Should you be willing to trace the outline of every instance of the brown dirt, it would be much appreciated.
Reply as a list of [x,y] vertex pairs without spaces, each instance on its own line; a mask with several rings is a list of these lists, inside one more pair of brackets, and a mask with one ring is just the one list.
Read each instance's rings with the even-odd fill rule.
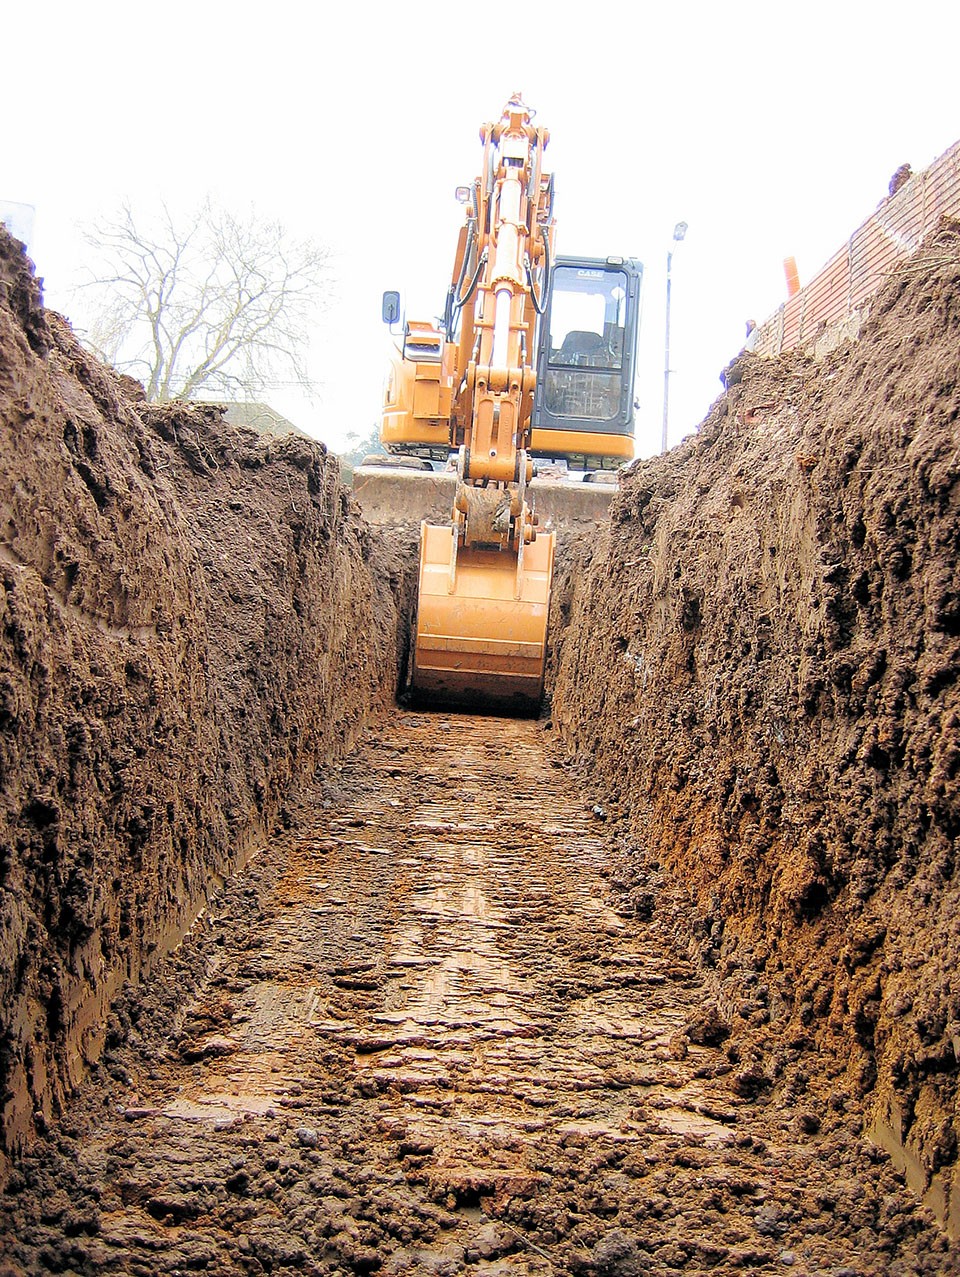
[[288,821],[295,780],[349,747],[369,708],[392,696],[398,658],[398,601],[403,591],[401,561],[362,524],[324,447],[293,437],[269,444],[221,423],[219,411],[138,403],[135,383],[126,382],[85,355],[62,318],[42,311],[38,288],[16,243],[0,229],[0,727],[0,1020],[1,1147],[14,1148],[61,1111],[65,1095],[102,1049],[107,1008],[125,980],[137,981],[192,920],[211,886],[224,879],[273,828]]
[[402,1274],[627,1274],[676,1272],[935,1273],[951,1269],[945,1241],[882,1157],[859,1142],[857,1114],[839,1091],[822,1110],[801,1086],[775,1097],[760,1052],[717,1011],[711,980],[677,943],[670,909],[648,918],[627,883],[609,869],[625,826],[595,810],[538,723],[405,713],[380,722],[345,765],[330,770],[304,799],[297,829],[277,836],[223,891],[180,950],[119,1007],[103,1063],[64,1123],[23,1160],[6,1198],[10,1260],[28,1272]]
[[0,402],[4,431],[3,819],[0,1062],[11,1164],[0,1194],[0,1273],[241,1273],[669,1273],[960,1274],[960,1262],[931,1211],[950,1224],[960,1019],[955,882],[960,614],[957,590],[960,235],[951,227],[879,297],[861,341],[823,362],[741,358],[699,436],[665,458],[634,466],[600,532],[564,548],[555,597],[551,719],[539,724],[389,711],[409,594],[410,543],[363,526],[321,448],[293,440],[266,446],[201,409],[147,409],[126,384],[85,357],[60,319],[44,315],[21,258],[0,244]]
[[560,636],[553,709],[561,734],[631,817],[638,891],[652,891],[665,875],[690,895],[688,931],[701,960],[717,970],[728,1012],[750,1026],[784,1094],[804,1075],[820,1103],[837,1087],[866,1105],[866,1123],[909,1170],[911,1181],[960,1237],[960,1195],[951,1191],[957,1148],[957,1059],[960,1052],[960,921],[956,858],[960,821],[960,594],[956,556],[960,538],[960,355],[960,227],[947,224],[926,251],[889,280],[857,342],[819,364],[799,353],[779,361],[741,357],[727,373],[729,388],[695,438],[666,458],[635,466],[616,501],[606,535],[582,548],[555,598],[569,624]]

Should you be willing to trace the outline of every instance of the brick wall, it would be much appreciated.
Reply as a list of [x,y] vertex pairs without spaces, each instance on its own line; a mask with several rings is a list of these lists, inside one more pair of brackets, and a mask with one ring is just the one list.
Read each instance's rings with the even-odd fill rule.
[[910,177],[894,194],[886,198],[807,285],[787,301],[759,327],[755,350],[758,354],[775,355],[797,345],[815,346],[824,336],[855,334],[860,310],[897,263],[911,256],[944,216],[960,217],[960,142],[956,143],[927,169]]

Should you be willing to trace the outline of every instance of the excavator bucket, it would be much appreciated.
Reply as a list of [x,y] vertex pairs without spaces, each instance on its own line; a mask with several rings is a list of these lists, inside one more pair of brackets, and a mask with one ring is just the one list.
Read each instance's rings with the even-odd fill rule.
[[411,690],[426,702],[535,715],[539,707],[543,686],[547,629],[555,540],[553,534],[541,534],[517,556],[495,550],[456,549],[452,527],[423,524],[421,530],[420,583]]

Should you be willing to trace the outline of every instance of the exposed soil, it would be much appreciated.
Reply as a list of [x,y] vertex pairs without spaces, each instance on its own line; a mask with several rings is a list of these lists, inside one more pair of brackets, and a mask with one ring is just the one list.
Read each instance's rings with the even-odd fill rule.
[[107,1009],[125,980],[137,980],[189,924],[211,890],[275,827],[288,822],[297,779],[347,749],[371,707],[393,697],[405,590],[401,558],[362,523],[324,447],[293,436],[270,443],[222,424],[220,410],[143,404],[141,389],[87,357],[60,316],[46,313],[20,247],[0,228],[0,799],[0,1147],[15,1148],[60,1113],[66,1095],[102,1050]]
[[760,1054],[723,1020],[712,997],[712,982],[677,944],[670,910],[648,913],[611,869],[622,827],[589,801],[537,723],[397,713],[368,734],[349,763],[327,775],[302,807],[299,828],[277,838],[225,889],[180,951],[147,986],[125,1000],[114,1027],[117,1041],[62,1128],[24,1160],[8,1195],[10,1259],[28,1271],[155,1273],[639,1273],[698,1272],[937,1273],[951,1266],[946,1242],[882,1157],[859,1142],[857,1116],[839,1091],[824,1108],[797,1085],[791,1098],[773,1096]]
[[[940,1218],[960,1237],[960,1196],[952,1189],[957,1147],[957,1060],[960,1053],[960,899],[956,878],[960,809],[960,427],[960,227],[946,224],[924,253],[908,262],[876,298],[860,340],[819,363],[799,353],[776,361],[744,356],[726,371],[727,390],[696,437],[665,458],[635,466],[614,503],[609,527],[581,549],[555,596],[560,618],[553,713],[565,739],[630,816],[638,890],[669,880],[689,892],[691,947],[721,978],[725,1007],[750,1024],[780,1085],[789,1089],[796,1070],[865,1101],[868,1127],[897,1157]],[[778,1056],[786,1041],[809,1053],[793,1067]]]
[[960,1195],[953,1193],[960,1007],[956,872],[958,813],[960,232],[950,226],[879,295],[860,341],[826,360],[741,358],[726,371],[727,390],[697,436],[669,456],[634,466],[597,534],[564,544],[555,595],[550,718],[534,724],[389,709],[405,648],[411,540],[366,528],[322,448],[294,438],[266,444],[203,408],[147,408],[133,387],[87,358],[60,319],[44,313],[24,260],[0,237],[0,404],[3,427],[2,803],[0,1073],[8,1165],[0,1193],[0,1275],[31,1273],[671,1273],[926,1274],[959,1272]]

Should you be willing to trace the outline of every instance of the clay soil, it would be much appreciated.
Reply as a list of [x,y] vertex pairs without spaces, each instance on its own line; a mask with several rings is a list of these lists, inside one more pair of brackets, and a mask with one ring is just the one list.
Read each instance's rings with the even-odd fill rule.
[[957,901],[960,621],[957,587],[960,235],[949,226],[877,298],[860,340],[827,359],[735,360],[713,413],[688,444],[627,474],[605,525],[564,545],[555,589],[549,703],[541,722],[415,712],[391,705],[406,643],[410,537],[367,528],[323,451],[303,442],[264,445],[199,409],[151,409],[81,352],[63,322],[44,314],[21,266],[6,271],[0,310],[7,434],[5,678],[5,789],[3,1078],[8,1160],[0,1194],[0,1273],[576,1273],[594,1275],[761,1272],[840,1276],[959,1273],[954,1171],[960,1007]]
[[954,1183],[958,1143],[957,1062],[960,1057],[960,940],[957,857],[960,828],[960,354],[960,227],[949,224],[876,295],[859,338],[820,362],[798,351],[778,360],[743,356],[725,370],[727,389],[698,434],[666,457],[634,465],[599,536],[577,548],[556,590],[554,720],[565,741],[630,821],[632,877],[639,893],[677,892],[685,900],[689,946],[720,981],[723,1003],[738,1021],[752,1025],[766,1078],[784,1095],[812,1092],[820,1105],[834,1087],[863,1105],[865,1127],[892,1155],[955,1238],[960,1237],[960,1196]]
[[324,776],[304,805],[298,829],[274,840],[224,890],[172,960],[117,1010],[108,1053],[65,1124],[25,1158],[7,1194],[10,1258],[27,1271],[166,1273],[666,1273],[671,1272],[930,1273],[947,1271],[947,1243],[881,1155],[858,1140],[859,1113],[838,1093],[826,1107],[771,1096],[750,1043],[723,1020],[706,980],[677,941],[670,911],[644,920],[624,882],[610,877],[618,826],[595,809],[538,724],[400,712],[378,724],[348,763]]
[[349,747],[371,706],[392,698],[403,637],[404,559],[371,534],[339,482],[338,464],[321,446],[293,436],[269,442],[223,424],[219,409],[142,403],[142,390],[86,356],[62,317],[45,312],[27,261],[0,227],[0,1007],[0,1152],[15,1149],[60,1112],[66,1097],[103,1049],[105,1014],[126,981],[138,981],[182,934],[213,889],[275,828],[289,822],[298,779]]

